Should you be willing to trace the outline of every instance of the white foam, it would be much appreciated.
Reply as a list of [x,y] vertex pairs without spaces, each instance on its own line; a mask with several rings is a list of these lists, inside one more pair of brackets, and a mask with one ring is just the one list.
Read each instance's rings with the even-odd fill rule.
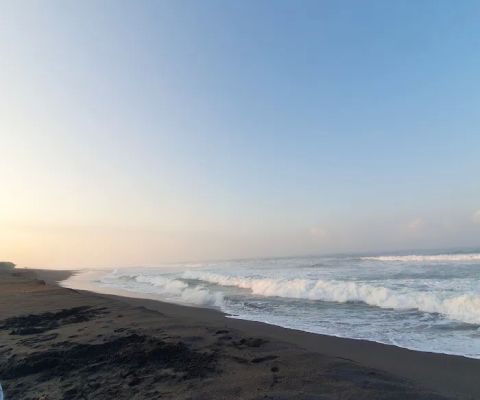
[[380,256],[362,257],[363,260],[373,260],[389,262],[459,262],[480,261],[480,253],[471,253],[469,254],[450,254],[428,255],[414,255],[392,256]]
[[239,318],[260,321],[316,333],[376,341],[419,350],[456,354],[480,359],[480,337],[477,330],[480,325],[480,264],[478,253],[463,254],[391,256],[373,257],[360,260],[357,256],[323,257],[236,261],[209,263],[194,266],[190,264],[153,268],[121,268],[116,271],[86,271],[76,274],[62,284],[69,287],[119,295],[160,300],[184,304],[216,306],[231,315]]
[[[223,295],[219,292],[212,293],[207,289],[201,286],[190,287],[188,284],[180,280],[163,276],[154,276],[141,274],[127,273],[123,273],[120,271],[116,270],[101,279],[99,283],[125,289],[123,282],[128,281],[150,287],[149,290],[155,293],[180,302],[190,304],[212,306],[221,307],[223,303]],[[132,289],[142,291],[142,287],[136,286]]]
[[451,319],[474,324],[480,323],[480,295],[473,294],[450,295],[444,291],[437,291],[427,292],[409,289],[394,289],[360,282],[333,280],[287,279],[237,277],[202,271],[187,271],[182,274],[182,278],[202,281],[224,286],[233,286],[249,290],[256,295],[271,297],[282,297],[344,303],[349,302],[362,302],[369,305],[387,309],[397,309],[401,310],[412,309],[430,313],[438,313],[446,316]]

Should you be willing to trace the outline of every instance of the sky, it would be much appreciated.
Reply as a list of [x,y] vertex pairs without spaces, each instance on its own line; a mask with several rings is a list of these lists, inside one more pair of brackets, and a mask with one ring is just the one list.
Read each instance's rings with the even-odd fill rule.
[[25,266],[50,267],[158,266],[164,263],[202,260],[335,253],[480,246],[480,3],[476,1],[358,1],[206,0],[136,1],[0,0],[0,258]]

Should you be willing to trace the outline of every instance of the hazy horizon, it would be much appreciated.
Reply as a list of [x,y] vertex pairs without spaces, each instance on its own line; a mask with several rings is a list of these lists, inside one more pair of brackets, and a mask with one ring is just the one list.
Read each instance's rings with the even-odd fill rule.
[[405,249],[479,248],[480,244],[480,108],[479,2],[451,2],[313,1],[239,2],[227,1],[98,2],[51,1],[39,2],[16,1],[0,3],[0,137],[3,151],[0,162],[0,258],[30,267],[103,267],[320,254],[394,251]]
[[[73,265],[65,264],[52,266],[46,265],[35,265],[15,264],[17,268],[38,269],[67,270],[108,270],[138,268],[161,268],[171,266],[179,267],[183,265],[189,268],[193,266],[199,266],[204,267],[209,264],[224,263],[232,262],[272,260],[294,260],[339,257],[366,257],[373,256],[378,257],[387,256],[422,256],[463,255],[471,255],[477,257],[480,253],[480,247],[468,247],[461,246],[457,247],[433,248],[410,248],[396,249],[368,250],[353,252],[338,252],[294,254],[279,256],[268,256],[225,258],[197,259],[182,259],[152,264],[139,264],[132,263],[128,264],[120,262],[115,264],[93,265]],[[15,260],[0,260],[0,262],[7,261],[12,262]]]

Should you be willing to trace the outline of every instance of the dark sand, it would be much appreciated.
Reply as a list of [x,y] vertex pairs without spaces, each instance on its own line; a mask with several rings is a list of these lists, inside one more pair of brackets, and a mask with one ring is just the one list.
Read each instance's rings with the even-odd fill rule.
[[403,399],[480,399],[480,361],[461,357],[417,352],[369,342],[337,338],[281,328],[260,323],[230,319],[215,310],[186,307],[150,300],[135,299],[60,288],[54,283],[69,276],[69,272],[51,271],[17,271],[13,273],[0,272],[0,378],[7,400],[38,399],[261,399]]

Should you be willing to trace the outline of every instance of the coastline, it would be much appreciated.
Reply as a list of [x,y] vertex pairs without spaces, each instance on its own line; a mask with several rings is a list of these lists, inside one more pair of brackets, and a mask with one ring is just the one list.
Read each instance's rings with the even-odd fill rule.
[[[184,306],[155,300],[133,298],[60,288],[56,283],[67,278],[74,271],[32,270],[18,270],[17,285],[29,288],[12,292],[16,301],[16,305],[2,291],[0,307],[2,320],[22,314],[33,314],[70,307],[86,306],[103,307],[114,312],[128,313],[128,317],[118,318],[102,325],[101,333],[93,332],[72,334],[72,325],[56,328],[59,337],[53,340],[35,343],[38,349],[46,350],[65,339],[65,335],[76,336],[74,342],[94,342],[116,336],[118,329],[150,336],[160,329],[163,335],[178,338],[183,342],[218,356],[222,372],[183,385],[170,381],[162,385],[175,392],[175,398],[229,398],[227,394],[241,398],[262,398],[276,393],[277,398],[334,399],[340,392],[344,398],[387,399],[423,398],[427,399],[444,398],[471,399],[480,398],[480,384],[477,379],[480,374],[480,360],[434,353],[426,353],[373,342],[322,335],[284,328],[264,323],[230,318],[221,312],[213,309]],[[11,353],[20,354],[24,351],[17,343],[25,337],[15,340],[14,335],[7,335]],[[16,388],[16,382],[7,381],[3,389]],[[209,385],[214,382],[217,395],[212,395],[212,389]],[[5,331],[0,330],[0,337],[7,339]],[[248,340],[252,339],[257,346],[248,346]],[[201,397],[206,390],[212,397]],[[96,398],[110,398],[97,393]],[[95,327],[102,322],[91,320]],[[36,281],[34,274],[46,284]],[[3,273],[0,284],[6,281]]]

